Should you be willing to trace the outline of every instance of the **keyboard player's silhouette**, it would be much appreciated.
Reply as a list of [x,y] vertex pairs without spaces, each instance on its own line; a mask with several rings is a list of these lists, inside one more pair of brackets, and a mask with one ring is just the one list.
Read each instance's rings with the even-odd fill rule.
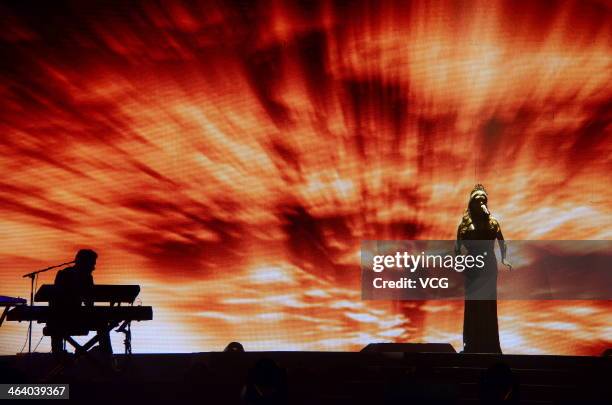
[[[94,285],[92,272],[95,268],[98,255],[95,251],[88,249],[81,249],[76,253],[74,266],[66,268],[58,272],[55,279],[56,293],[50,304],[52,317],[47,327],[51,333],[52,351],[55,355],[64,353],[64,335],[73,333],[78,327],[73,321],[82,305],[92,306],[93,302],[87,299],[88,292]],[[112,355],[112,348],[108,331],[104,331],[104,324],[100,324],[98,332],[100,337],[99,348],[102,353]]]

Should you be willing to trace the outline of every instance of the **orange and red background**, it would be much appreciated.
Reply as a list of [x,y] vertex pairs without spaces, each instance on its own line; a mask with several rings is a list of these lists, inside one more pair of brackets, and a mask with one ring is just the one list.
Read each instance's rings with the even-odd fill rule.
[[[29,284],[23,273],[71,260],[79,248],[93,248],[100,254],[94,277],[97,283],[142,285],[138,303],[154,306],[154,320],[133,325],[133,352],[221,351],[229,341],[241,341],[247,350],[358,350],[370,342],[449,342],[461,350],[463,301],[361,301],[359,265],[361,239],[453,239],[474,183],[483,183],[489,192],[489,208],[499,220],[506,239],[612,239],[611,135],[612,99],[612,12],[608,1],[281,2],[149,1],[139,2],[11,2],[0,5],[0,235],[0,295],[28,297]],[[612,344],[612,303],[608,301],[499,301],[500,344],[505,353],[597,355]],[[28,325],[7,322],[0,329],[0,354],[14,354],[23,348]],[[53,282],[53,271],[40,276],[38,284]],[[34,345],[41,338],[41,325],[34,325]],[[113,336],[115,351],[121,351],[122,336]],[[49,351],[48,337],[36,350]]]

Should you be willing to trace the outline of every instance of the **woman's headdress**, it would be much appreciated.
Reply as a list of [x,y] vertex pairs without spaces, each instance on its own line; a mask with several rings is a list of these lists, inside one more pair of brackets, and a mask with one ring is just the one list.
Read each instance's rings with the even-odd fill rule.
[[485,198],[488,198],[488,195],[483,185],[479,183],[477,184],[476,184],[470,194],[470,202],[476,195],[481,194],[485,196]]

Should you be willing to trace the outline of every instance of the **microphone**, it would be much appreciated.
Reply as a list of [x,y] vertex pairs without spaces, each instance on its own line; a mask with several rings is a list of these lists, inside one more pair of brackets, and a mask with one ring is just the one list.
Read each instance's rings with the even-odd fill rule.
[[23,278],[29,277],[32,278],[38,274],[56,268],[75,263],[77,261],[72,261],[64,263],[57,265],[51,266],[46,268],[31,272],[23,275]]

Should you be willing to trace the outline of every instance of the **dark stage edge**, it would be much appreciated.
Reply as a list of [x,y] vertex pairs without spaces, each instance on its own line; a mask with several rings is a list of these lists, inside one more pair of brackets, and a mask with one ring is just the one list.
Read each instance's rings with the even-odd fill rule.
[[[426,353],[298,352],[256,352],[238,353],[206,352],[183,354],[153,354],[115,355],[118,371],[102,371],[89,360],[82,358],[68,365],[64,371],[46,382],[65,382],[70,384],[71,402],[119,404],[130,403],[241,404],[240,394],[249,370],[258,359],[271,358],[288,371],[288,404],[353,404],[360,403],[383,404],[436,403],[478,404],[478,381],[483,370],[499,361],[509,365],[520,380],[520,404],[593,403],[612,404],[612,358],[608,357]],[[40,382],[56,364],[51,354],[35,353],[31,355],[0,356],[0,382]]]

